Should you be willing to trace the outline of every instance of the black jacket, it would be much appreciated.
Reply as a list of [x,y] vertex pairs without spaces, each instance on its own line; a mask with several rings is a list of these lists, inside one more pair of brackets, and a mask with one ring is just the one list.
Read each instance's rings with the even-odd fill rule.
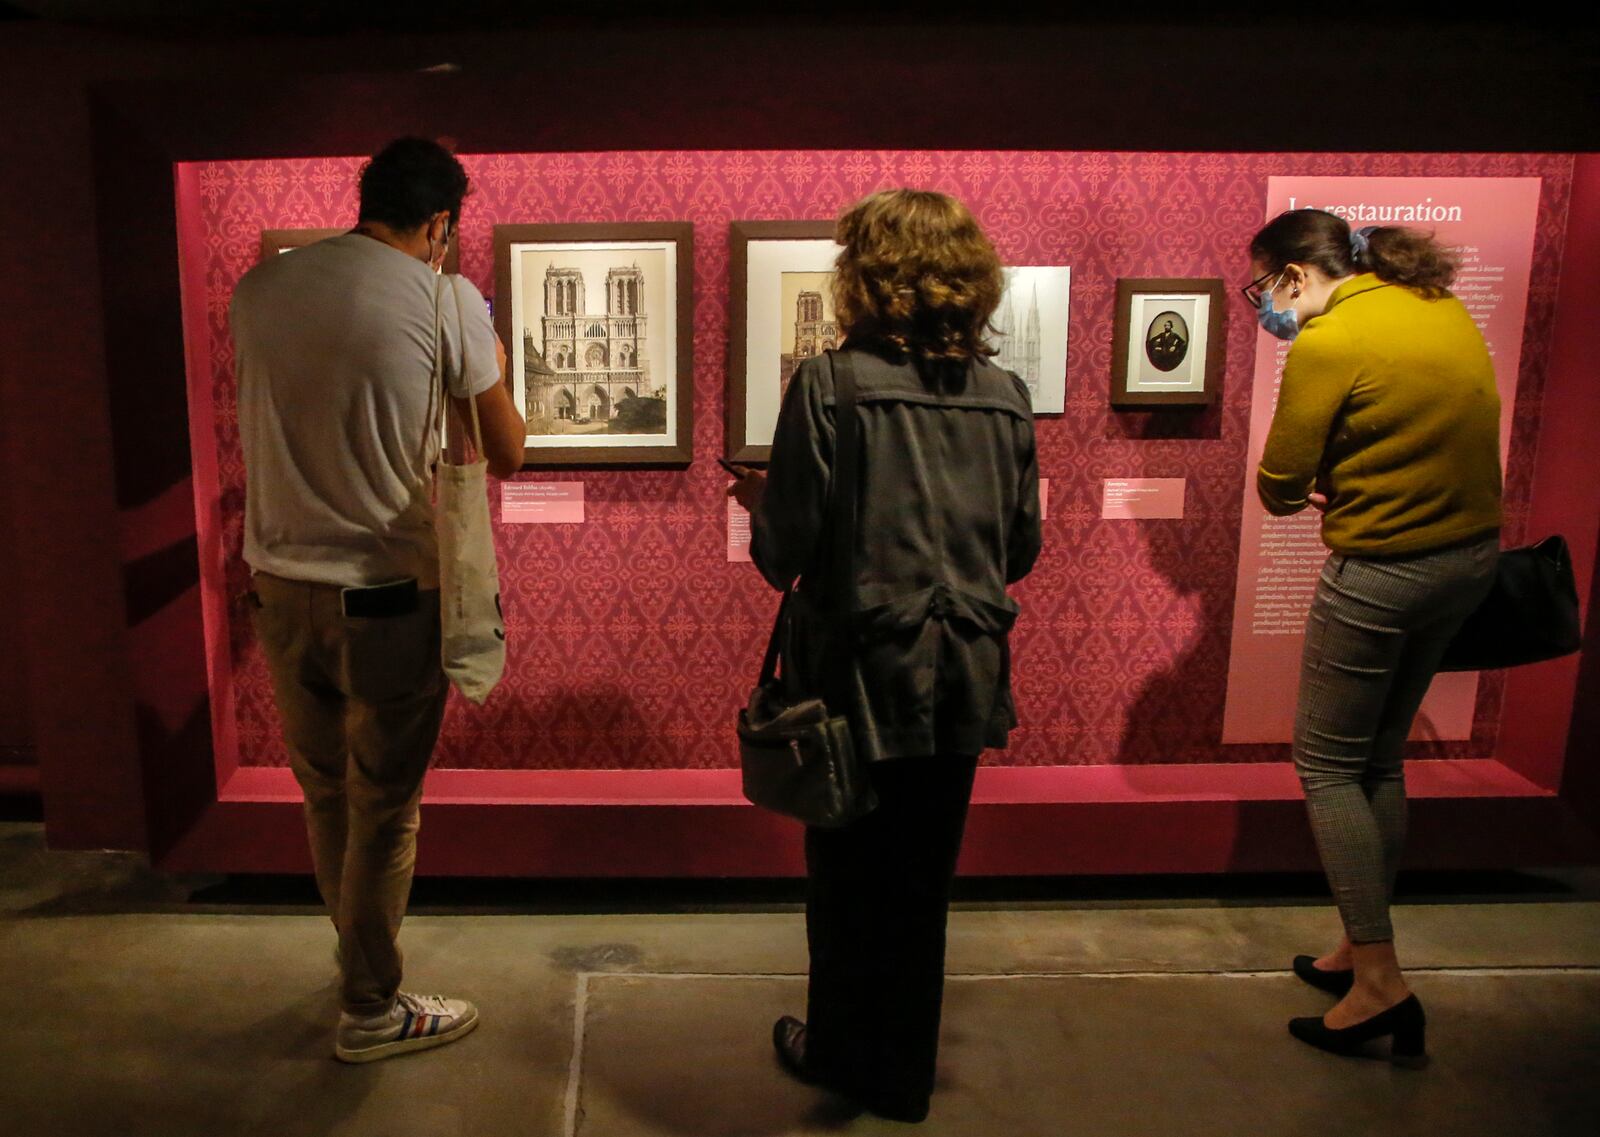
[[[783,667],[797,689],[824,693],[835,710],[849,715],[858,745],[870,759],[952,753],[975,754],[987,746],[1003,746],[1016,718],[1010,690],[1008,634],[1019,608],[1004,589],[1030,572],[1041,546],[1037,457],[1029,396],[1019,378],[985,361],[925,375],[915,365],[854,348],[861,452],[854,559],[857,610],[844,626],[832,613],[821,588],[829,529],[827,506],[834,457],[835,407],[832,361],[826,354],[805,361],[794,374],[778,419],[764,500],[753,517],[752,557],[770,584],[782,590],[800,576],[796,610],[784,643]],[[825,656],[827,630],[843,625],[854,637],[851,669],[835,668]]]

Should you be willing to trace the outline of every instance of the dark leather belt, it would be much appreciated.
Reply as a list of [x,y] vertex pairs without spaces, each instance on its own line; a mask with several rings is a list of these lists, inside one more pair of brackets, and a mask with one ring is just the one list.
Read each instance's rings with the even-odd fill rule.
[[419,587],[415,577],[400,581],[362,588],[345,588],[341,590],[342,611],[345,617],[366,618],[379,618],[400,616],[417,611],[419,606]]

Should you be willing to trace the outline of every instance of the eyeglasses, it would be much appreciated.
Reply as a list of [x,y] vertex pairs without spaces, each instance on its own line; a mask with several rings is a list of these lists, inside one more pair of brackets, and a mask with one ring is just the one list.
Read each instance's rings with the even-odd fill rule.
[[1264,296],[1263,287],[1269,280],[1282,275],[1281,270],[1276,271],[1269,271],[1240,289],[1241,294],[1252,307],[1259,310],[1262,306]]

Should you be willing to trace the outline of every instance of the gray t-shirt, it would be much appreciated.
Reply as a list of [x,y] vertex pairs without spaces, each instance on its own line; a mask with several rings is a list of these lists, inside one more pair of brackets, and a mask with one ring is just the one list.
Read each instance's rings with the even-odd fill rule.
[[373,238],[350,233],[273,257],[245,274],[235,290],[230,310],[239,396],[239,421],[247,478],[244,558],[253,569],[296,580],[362,587],[414,576],[425,589],[438,586],[438,562],[431,499],[440,397],[433,387],[436,303],[441,314],[444,370],[453,395],[481,394],[500,381],[492,327],[483,298],[471,282],[457,276],[440,278],[419,260]]

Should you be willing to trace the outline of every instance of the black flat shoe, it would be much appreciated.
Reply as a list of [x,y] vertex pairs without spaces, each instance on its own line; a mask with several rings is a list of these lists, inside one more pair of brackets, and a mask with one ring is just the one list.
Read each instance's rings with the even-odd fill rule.
[[1420,1002],[1413,993],[1399,1003],[1362,1022],[1346,1028],[1329,1028],[1322,1017],[1302,1017],[1289,1020],[1289,1031],[1296,1038],[1322,1050],[1343,1056],[1361,1056],[1364,1043],[1391,1035],[1391,1061],[1396,1065],[1418,1067],[1426,1065],[1425,1040],[1425,1016]]
[[855,1098],[870,1112],[877,1116],[890,1120],[913,1124],[920,1123],[927,1118],[930,1107],[929,1098],[911,1099],[876,1099],[868,1097]]
[[798,1081],[840,1094],[873,1114],[891,1120],[912,1123],[923,1122],[929,1113],[930,1101],[929,1097],[906,1098],[890,1096],[869,1090],[851,1087],[823,1077],[809,1060],[806,1051],[806,1024],[792,1016],[781,1016],[773,1025],[772,1041],[780,1065]]
[[784,1015],[774,1023],[772,1034],[773,1045],[780,1065],[790,1074],[805,1084],[820,1085],[821,1079],[806,1061],[806,1025],[792,1016]]
[[1298,955],[1293,958],[1292,968],[1295,975],[1309,985],[1320,990],[1342,997],[1352,989],[1354,982],[1354,969],[1328,970],[1316,968],[1314,957],[1307,955]]

